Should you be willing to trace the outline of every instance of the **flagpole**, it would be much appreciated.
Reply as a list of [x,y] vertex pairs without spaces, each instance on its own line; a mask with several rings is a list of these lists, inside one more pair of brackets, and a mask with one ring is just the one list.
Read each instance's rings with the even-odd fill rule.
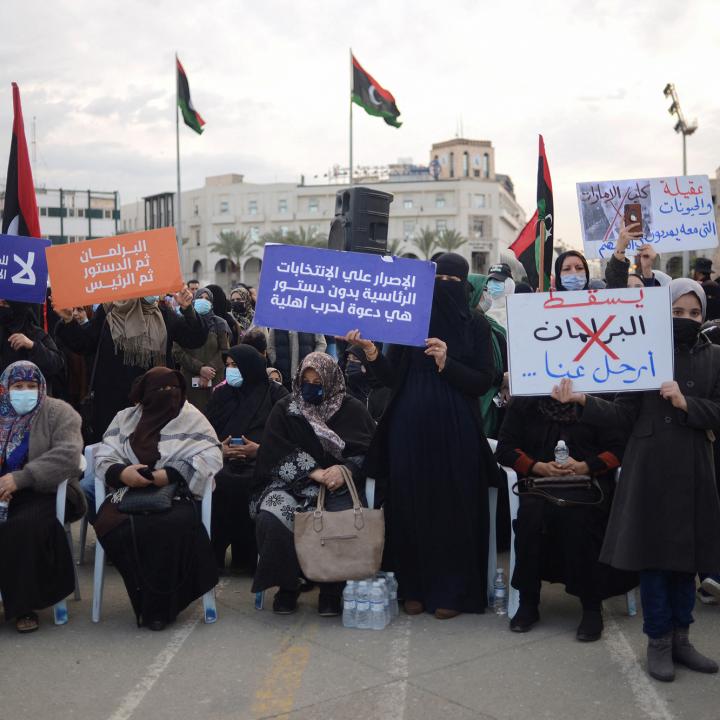
[[176,90],[176,101],[175,105],[176,115],[176,162],[177,184],[176,219],[176,230],[178,247],[181,259],[181,267],[182,265],[182,241],[181,210],[181,186],[180,163],[179,123],[179,95],[178,80],[177,57],[176,52],[174,70]]
[[352,97],[353,85],[353,59],[352,50],[350,47],[350,91],[349,124],[349,184],[353,185],[353,101]]

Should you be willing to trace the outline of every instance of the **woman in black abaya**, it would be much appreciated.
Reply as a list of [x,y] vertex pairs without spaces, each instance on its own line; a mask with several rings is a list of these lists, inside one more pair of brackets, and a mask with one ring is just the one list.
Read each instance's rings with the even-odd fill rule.
[[[222,442],[223,458],[223,469],[215,476],[216,486],[213,499],[212,526],[212,542],[218,568],[224,569],[227,546],[232,545],[234,566],[247,567],[254,571],[257,553],[254,522],[250,519],[248,506],[253,485],[257,454],[268,417],[275,403],[289,393],[283,386],[268,379],[265,360],[253,346],[237,345],[224,353],[226,368],[226,381],[213,392],[205,414]],[[232,443],[233,438],[244,440],[242,445]]]
[[349,334],[346,341],[363,345],[372,372],[393,390],[390,404],[380,424],[366,467],[368,476],[387,479],[386,518],[386,565],[396,571],[407,614],[432,612],[441,620],[466,612],[482,613],[487,603],[488,507],[488,485],[495,482],[497,468],[482,429],[479,399],[499,378],[493,362],[488,320],[468,308],[468,263],[459,255],[447,252],[438,259],[429,335],[425,348],[391,346],[386,356],[379,353],[373,343],[360,339],[357,331]]

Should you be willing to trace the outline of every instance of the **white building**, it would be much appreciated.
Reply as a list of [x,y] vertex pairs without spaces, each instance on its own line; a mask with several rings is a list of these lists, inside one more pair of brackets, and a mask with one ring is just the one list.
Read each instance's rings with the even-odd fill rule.
[[[88,190],[49,189],[41,187],[35,189],[40,219],[41,232],[43,237],[51,240],[53,244],[62,244],[115,235],[118,231],[120,218],[119,196],[117,191],[107,192]],[[0,192],[0,209],[4,205],[5,189]]]
[[[456,139],[432,145],[429,166],[419,167],[404,162],[355,176],[355,184],[377,188],[395,196],[390,208],[388,241],[397,245],[395,253],[417,258],[421,254],[413,241],[421,229],[428,228],[435,231],[454,230],[468,240],[459,250],[469,261],[473,272],[485,272],[491,264],[500,260],[514,261],[514,256],[507,258],[507,249],[524,225],[525,213],[515,200],[511,179],[495,172],[494,149],[489,141]],[[274,232],[284,235],[302,229],[326,237],[335,213],[335,194],[348,185],[339,183],[316,185],[285,183],[258,184],[245,182],[241,174],[228,174],[206,178],[204,187],[182,192],[182,264],[185,277],[195,277],[203,283],[214,282],[227,288],[234,278],[255,285],[260,270],[262,246],[255,247],[239,268],[209,249],[223,231],[246,233],[251,240],[261,243],[264,235]],[[120,232],[127,232],[173,225],[174,193],[164,193],[121,207]]]

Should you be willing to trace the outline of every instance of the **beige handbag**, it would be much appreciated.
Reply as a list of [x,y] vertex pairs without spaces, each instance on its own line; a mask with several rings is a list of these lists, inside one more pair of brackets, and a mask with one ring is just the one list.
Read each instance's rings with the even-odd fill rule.
[[362,507],[351,473],[346,467],[340,466],[353,502],[353,509],[329,512],[324,507],[326,488],[321,485],[315,510],[295,513],[294,530],[294,541],[299,563],[306,578],[318,582],[339,582],[347,580],[361,580],[374,575],[380,568],[384,544],[385,526],[383,510],[369,509]]

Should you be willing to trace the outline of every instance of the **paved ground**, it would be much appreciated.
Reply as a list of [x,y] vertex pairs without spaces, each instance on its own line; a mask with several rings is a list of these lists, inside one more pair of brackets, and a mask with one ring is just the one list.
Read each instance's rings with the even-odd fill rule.
[[[90,619],[93,550],[81,570],[82,602],[69,601],[70,623],[63,627],[53,627],[49,610],[42,613],[40,632],[21,637],[8,624],[0,628],[0,719],[64,720],[77,717],[83,720],[207,720],[279,718],[290,720],[433,720],[579,718],[590,720],[717,720],[720,716],[720,676],[701,676],[680,669],[675,683],[664,686],[648,679],[643,668],[644,646],[640,618],[627,618],[621,598],[606,604],[607,629],[603,640],[587,646],[574,640],[578,611],[573,600],[554,588],[544,588],[541,625],[525,636],[508,632],[506,621],[493,615],[465,616],[449,621],[403,616],[384,632],[344,630],[338,620],[319,618],[315,612],[316,594],[303,595],[299,613],[285,618],[254,610],[248,577],[224,578],[218,593],[219,622],[206,627],[200,619],[200,603],[183,613],[176,624],[161,634],[137,629],[120,578],[112,568],[108,568],[102,622],[93,626]],[[720,659],[720,608],[699,607],[693,633],[703,649]]]

